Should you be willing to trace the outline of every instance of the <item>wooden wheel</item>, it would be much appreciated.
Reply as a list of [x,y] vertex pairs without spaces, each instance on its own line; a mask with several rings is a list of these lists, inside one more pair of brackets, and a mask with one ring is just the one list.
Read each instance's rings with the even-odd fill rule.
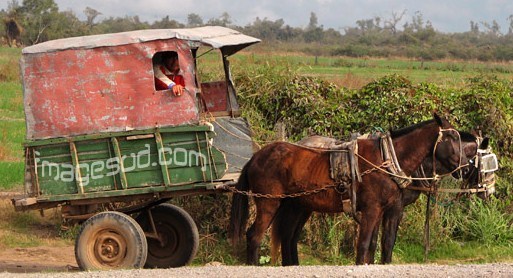
[[84,222],[75,243],[75,254],[78,265],[83,270],[113,269],[128,268],[139,268],[143,267],[146,261],[147,251],[147,244],[145,236],[141,228],[134,219],[122,213],[109,211],[100,213],[95,215]]
[[[145,267],[150,268],[160,268],[179,267],[189,264],[193,259],[198,249],[199,243],[199,235],[197,227],[193,219],[186,211],[179,207],[166,203],[154,207],[148,211],[142,212],[136,219],[143,229],[147,232],[148,254]],[[151,220],[153,220],[155,231],[152,227]]]

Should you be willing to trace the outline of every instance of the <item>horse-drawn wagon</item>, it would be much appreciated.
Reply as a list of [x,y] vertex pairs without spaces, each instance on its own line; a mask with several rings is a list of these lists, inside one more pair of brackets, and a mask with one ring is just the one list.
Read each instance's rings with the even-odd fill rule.
[[[240,170],[254,151],[246,122],[241,118],[228,61],[229,56],[260,40],[223,27],[201,27],[192,29],[145,30],[121,33],[70,38],[51,41],[24,48],[21,63],[27,132],[25,145],[25,197],[12,200],[16,210],[42,209],[60,206],[65,217],[84,221],[76,241],[75,250],[77,262],[82,269],[141,267],[171,267],[184,265],[192,261],[198,246],[198,231],[192,218],[181,208],[166,203],[171,197],[215,192],[219,186],[237,179]],[[173,95],[169,90],[157,90],[154,68],[165,52],[175,52],[178,56],[185,90],[182,96]],[[222,79],[217,81],[202,82],[198,69],[202,64],[200,57],[212,50],[218,50]]]

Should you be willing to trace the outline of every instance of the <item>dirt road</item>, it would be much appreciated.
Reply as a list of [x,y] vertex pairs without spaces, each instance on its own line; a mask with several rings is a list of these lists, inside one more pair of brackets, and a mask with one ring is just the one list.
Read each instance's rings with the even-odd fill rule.
[[23,274],[3,273],[1,277],[61,277],[65,278],[78,277],[93,277],[97,278],[108,277],[124,278],[139,277],[185,277],[189,278],[198,277],[239,277],[243,278],[254,277],[311,277],[315,278],[326,277],[371,277],[373,278],[384,277],[463,277],[467,278],[474,277],[513,277],[513,264],[487,264],[485,265],[394,265],[346,266],[310,266],[288,267],[260,267],[238,266],[217,266],[187,267],[174,269],[130,270],[95,272],[41,273]]
[[0,252],[0,272],[22,273],[39,272],[62,272],[77,269],[73,248],[71,245],[66,247],[39,247],[21,248],[5,249]]

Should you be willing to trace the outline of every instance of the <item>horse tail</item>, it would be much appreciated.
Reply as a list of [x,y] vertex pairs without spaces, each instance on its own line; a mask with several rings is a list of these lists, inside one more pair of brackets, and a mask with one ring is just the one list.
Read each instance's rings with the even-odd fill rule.
[[[246,227],[249,215],[249,196],[238,193],[233,193],[231,211],[230,218],[229,233],[231,241],[233,245],[237,245],[242,239],[243,233]],[[241,172],[239,179],[236,185],[236,189],[242,191],[248,191],[249,189],[248,170],[251,160],[244,166]]]
[[280,255],[281,247],[280,222],[281,224],[282,218],[282,213],[279,212],[282,210],[278,210],[272,223],[271,228],[271,238],[270,242],[271,254],[271,263],[272,265],[276,265]]

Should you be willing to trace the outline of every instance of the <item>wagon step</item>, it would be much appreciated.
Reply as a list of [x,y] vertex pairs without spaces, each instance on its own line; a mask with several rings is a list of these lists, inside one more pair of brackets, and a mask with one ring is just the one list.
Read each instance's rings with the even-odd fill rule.
[[14,205],[17,209],[20,207],[27,207],[33,205],[37,203],[37,198],[32,198],[28,197],[30,198],[12,199],[13,206]]
[[16,198],[10,199],[15,209],[15,211],[23,211],[37,209],[47,209],[53,207],[57,206],[56,205],[51,203],[44,203],[38,202],[37,198],[33,197],[20,197]]

